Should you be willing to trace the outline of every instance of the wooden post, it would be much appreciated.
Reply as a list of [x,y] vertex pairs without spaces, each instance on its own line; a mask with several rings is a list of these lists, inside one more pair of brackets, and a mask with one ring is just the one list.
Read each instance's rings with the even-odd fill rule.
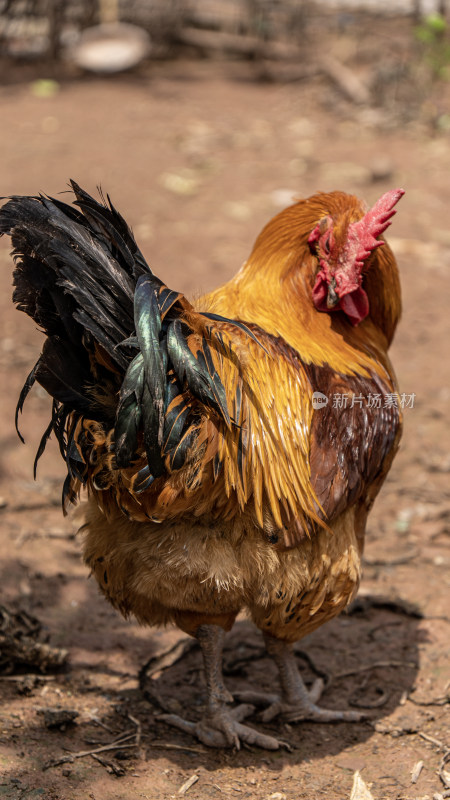
[[62,23],[64,15],[64,4],[57,0],[48,0],[49,39],[49,44],[48,53],[51,60],[55,61],[59,58],[61,43],[61,35]]

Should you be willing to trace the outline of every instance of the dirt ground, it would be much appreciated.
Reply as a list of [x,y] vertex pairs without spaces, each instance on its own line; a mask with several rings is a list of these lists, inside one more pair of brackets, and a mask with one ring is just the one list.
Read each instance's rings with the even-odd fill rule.
[[[20,444],[13,427],[16,398],[39,349],[40,337],[29,320],[14,310],[10,301],[11,269],[7,242],[1,242],[0,353],[1,604],[34,614],[44,626],[51,645],[69,650],[67,668],[27,681],[16,674],[1,674],[0,797],[61,800],[128,800],[132,798],[247,798],[281,800],[339,800],[350,797],[353,775],[359,769],[375,800],[431,800],[445,792],[445,775],[438,770],[450,745],[448,709],[450,458],[448,411],[450,398],[449,229],[450,180],[450,133],[432,133],[420,119],[401,126],[374,110],[349,106],[322,80],[281,85],[254,82],[251,64],[185,61],[148,67],[137,74],[109,81],[86,79],[61,81],[55,93],[42,98],[26,77],[0,86],[0,195],[62,191],[71,176],[92,193],[100,182],[130,223],[153,269],[170,286],[194,295],[214,287],[237,271],[263,224],[293,197],[338,188],[356,193],[371,203],[387,189],[402,185],[406,190],[389,236],[401,267],[405,311],[392,352],[402,391],[414,397],[414,407],[406,409],[402,448],[370,518],[360,599],[350,611],[298,644],[298,664],[308,683],[320,672],[330,679],[323,701],[331,707],[356,706],[367,710],[368,721],[356,724],[283,726],[251,722],[290,741],[292,751],[212,751],[156,720],[160,709],[148,697],[158,692],[162,705],[198,719],[204,699],[200,655],[195,647],[168,669],[157,660],[154,675],[138,682],[141,668],[185,636],[173,630],[149,631],[121,619],[101,597],[80,561],[75,520],[62,518],[59,503],[64,469],[53,444],[40,463],[37,483],[32,480],[33,457],[49,416],[49,401],[40,389],[31,394],[20,423],[27,445]],[[233,690],[251,685],[272,689],[276,675],[251,624],[242,619],[230,635],[225,655],[227,685]],[[49,727],[48,710],[76,710],[79,716],[63,730]],[[70,754],[94,750],[129,734],[122,746],[54,764]],[[438,98],[444,112],[448,107],[449,91]],[[180,789],[192,775],[198,779],[180,793]]]

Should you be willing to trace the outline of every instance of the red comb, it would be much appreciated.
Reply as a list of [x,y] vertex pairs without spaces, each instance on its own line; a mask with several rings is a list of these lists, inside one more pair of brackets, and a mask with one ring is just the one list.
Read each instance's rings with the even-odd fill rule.
[[361,220],[350,225],[348,229],[346,253],[346,260],[352,253],[355,265],[362,268],[364,262],[373,250],[384,243],[377,238],[390,226],[390,221],[396,212],[394,208],[405,192],[402,188],[386,192],[365,215]]

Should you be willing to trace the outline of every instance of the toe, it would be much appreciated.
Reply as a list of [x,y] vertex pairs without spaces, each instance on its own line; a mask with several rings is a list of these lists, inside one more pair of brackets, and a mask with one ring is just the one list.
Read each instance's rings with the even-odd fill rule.
[[278,701],[272,703],[261,715],[261,719],[265,722],[270,722],[286,710],[286,708],[279,699]]
[[240,722],[252,714],[255,710],[255,706],[248,703],[244,703],[230,710],[230,715],[236,722]]
[[278,750],[283,743],[271,736],[263,734],[252,728],[236,723],[236,731],[241,741],[249,745],[255,745],[263,749],[272,750]]
[[288,743],[262,733],[251,727],[241,724],[241,721],[251,714],[254,710],[254,706],[249,704],[242,704],[233,709],[223,708],[217,708],[210,712],[200,721],[196,723],[189,722],[174,714],[160,714],[157,719],[177,728],[185,733],[195,736],[203,744],[209,747],[220,748],[232,748],[239,750],[242,742],[251,746],[253,745],[268,750],[276,750],[283,746],[290,750]]
[[255,706],[260,707],[275,703],[280,699],[278,695],[274,694],[266,694],[249,690],[248,691],[236,692],[234,694],[234,699],[242,703],[250,703]]
[[195,735],[196,731],[195,730],[196,726],[195,724],[184,719],[175,714],[162,714],[155,717],[156,721],[162,721],[171,726],[177,728],[182,731],[191,735]]
[[203,721],[201,721],[194,726],[194,733],[200,742],[209,747],[219,748],[236,747],[234,738],[228,736],[225,730],[218,730],[212,727]]
[[312,686],[309,690],[309,697],[312,703],[317,703],[320,698],[321,697],[325,687],[325,681],[321,678],[317,678],[314,682]]
[[293,709],[284,711],[283,718],[288,722],[298,722],[307,720],[321,723],[336,722],[358,722],[366,719],[365,715],[359,712],[351,711],[341,711],[321,708],[312,704],[310,708],[300,709]]

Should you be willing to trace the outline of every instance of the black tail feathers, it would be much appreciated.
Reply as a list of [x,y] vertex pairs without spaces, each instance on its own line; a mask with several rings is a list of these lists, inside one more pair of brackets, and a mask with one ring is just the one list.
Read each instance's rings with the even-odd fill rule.
[[[155,288],[162,284],[151,272],[126,223],[109,200],[99,203],[72,181],[76,200],[72,206],[47,196],[27,197],[13,196],[0,210],[0,234],[11,235],[15,262],[13,299],[19,309],[28,313],[47,336],[41,355],[26,381],[17,404],[16,423],[28,393],[37,380],[56,401],[53,416],[58,415],[58,430],[63,431],[61,408],[66,415],[74,411],[95,420],[111,422],[111,405],[103,405],[92,388],[103,378],[118,391],[125,372],[136,351],[126,341],[134,331],[134,294],[137,281],[143,275],[148,276]],[[97,345],[102,348],[104,358],[100,361],[93,356]],[[54,427],[51,423],[45,435],[45,441]],[[105,354],[112,367],[108,370],[105,366]]]
[[[34,383],[38,381],[53,398],[52,418],[42,438],[36,460],[42,455],[49,436],[54,431],[70,472],[64,488],[70,498],[72,478],[84,481],[88,467],[73,437],[78,421],[83,417],[114,430],[113,443],[116,468],[130,467],[144,448],[148,464],[139,472],[135,491],[144,491],[163,471],[181,468],[196,436],[202,409],[208,409],[228,427],[235,422],[230,417],[225,389],[216,370],[210,348],[228,357],[221,331],[221,323],[232,324],[254,340],[255,336],[243,323],[210,314],[196,315],[184,296],[167,288],[150,270],[126,223],[109,200],[99,203],[71,181],[76,200],[72,206],[47,196],[11,197],[0,211],[0,234],[11,235],[15,261],[13,298],[18,308],[31,316],[47,336],[41,355],[26,381],[18,401],[16,420]],[[189,337],[194,332],[185,314],[192,319],[201,319],[193,345]]]

